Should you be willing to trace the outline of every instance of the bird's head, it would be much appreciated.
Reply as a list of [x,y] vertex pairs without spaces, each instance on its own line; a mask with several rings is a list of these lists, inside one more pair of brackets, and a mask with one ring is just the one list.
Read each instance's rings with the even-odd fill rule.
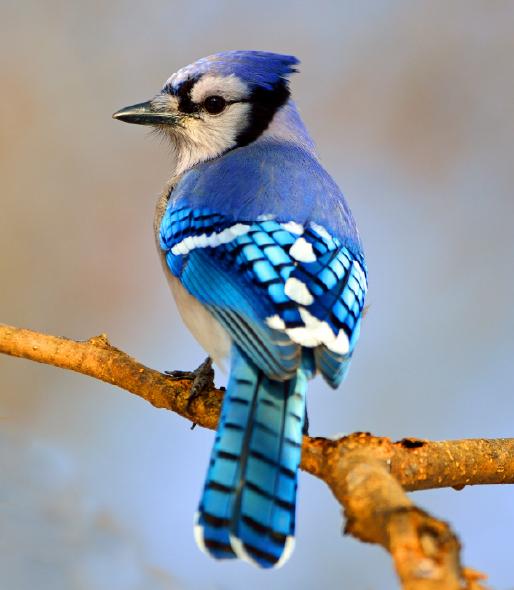
[[275,114],[289,99],[288,76],[297,70],[293,67],[299,62],[295,57],[259,51],[227,51],[203,58],[179,70],[168,79],[159,94],[149,101],[124,108],[114,114],[114,118],[126,122],[152,126],[169,138],[177,156],[177,173],[199,162],[217,157],[234,148],[247,145],[257,139],[269,126]]

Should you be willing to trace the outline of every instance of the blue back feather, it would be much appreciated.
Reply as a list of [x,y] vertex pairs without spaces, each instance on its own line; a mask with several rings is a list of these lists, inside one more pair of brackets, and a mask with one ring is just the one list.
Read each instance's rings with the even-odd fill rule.
[[362,248],[353,216],[338,186],[311,153],[289,143],[266,140],[261,140],[243,148],[234,149],[221,158],[199,164],[184,174],[170,196],[174,207],[187,206],[195,209],[207,206],[232,221],[253,222],[263,215],[271,213],[278,222],[294,221],[304,225],[313,222],[323,226],[345,246],[358,256],[362,256]]

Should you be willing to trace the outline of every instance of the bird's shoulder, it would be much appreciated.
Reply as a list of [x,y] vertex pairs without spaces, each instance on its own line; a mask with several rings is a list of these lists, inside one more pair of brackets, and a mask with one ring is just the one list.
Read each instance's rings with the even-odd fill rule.
[[229,152],[222,157],[202,163],[188,171],[179,179],[170,195],[170,210],[187,206],[193,209],[206,207],[233,221],[251,222],[270,215],[279,222],[293,221],[305,225],[312,222],[323,226],[346,245],[361,253],[361,246],[353,216],[340,189],[313,152],[291,142],[264,140]]

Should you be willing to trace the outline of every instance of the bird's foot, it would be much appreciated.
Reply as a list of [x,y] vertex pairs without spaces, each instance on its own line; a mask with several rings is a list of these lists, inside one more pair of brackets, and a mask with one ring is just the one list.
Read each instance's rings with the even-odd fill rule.
[[175,380],[191,380],[192,382],[190,393],[187,403],[187,410],[190,411],[190,406],[194,399],[214,388],[214,371],[212,365],[212,359],[208,357],[193,371],[181,371],[177,370],[173,371],[165,371],[166,375]]

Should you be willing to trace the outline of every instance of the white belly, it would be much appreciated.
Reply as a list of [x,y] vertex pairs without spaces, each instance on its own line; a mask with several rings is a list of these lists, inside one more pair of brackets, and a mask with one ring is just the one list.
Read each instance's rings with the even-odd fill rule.
[[157,203],[154,220],[154,230],[157,248],[168,281],[182,319],[197,341],[219,367],[223,368],[225,359],[230,355],[231,338],[220,324],[205,308],[199,301],[186,291],[177,278],[171,275],[163,252],[160,247],[158,238],[161,221],[167,205],[169,193],[174,182],[173,178],[164,190]]
[[172,276],[168,272],[168,278],[170,286],[182,319],[197,341],[213,360],[219,366],[223,367],[224,361],[230,353],[231,341],[230,337],[221,325],[199,301],[186,291],[177,278]]

